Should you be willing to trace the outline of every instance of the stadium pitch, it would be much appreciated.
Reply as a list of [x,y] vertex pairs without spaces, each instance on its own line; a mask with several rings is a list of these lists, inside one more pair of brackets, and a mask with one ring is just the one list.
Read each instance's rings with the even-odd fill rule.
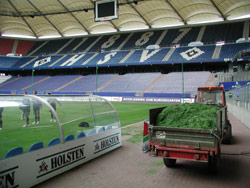
[[[60,138],[60,133],[59,128],[57,122],[51,122],[50,111],[46,106],[43,106],[40,112],[40,124],[33,125],[34,119],[33,109],[31,105],[29,126],[24,128],[25,120],[21,120],[21,116],[22,112],[18,107],[12,108],[4,108],[3,117],[3,130],[0,131],[0,158],[3,159],[8,150],[21,145],[26,153],[30,147],[34,143],[42,141],[45,147],[46,147],[51,139],[56,137]],[[62,106],[58,105],[56,110],[62,125],[65,137],[68,135],[73,134],[75,139],[79,133],[83,131],[87,132],[89,129],[93,129],[94,125],[90,111],[89,104],[84,103],[80,102],[61,102]],[[154,108],[165,106],[165,104],[141,103],[127,103],[113,102],[113,104],[118,113],[121,122],[121,126],[125,126],[134,123],[142,121],[147,118],[149,113],[149,109]],[[99,126],[109,124],[108,120],[101,116],[96,120]],[[90,127],[79,127],[79,124],[84,121],[89,123]],[[94,110],[98,111],[103,106],[96,106]]]

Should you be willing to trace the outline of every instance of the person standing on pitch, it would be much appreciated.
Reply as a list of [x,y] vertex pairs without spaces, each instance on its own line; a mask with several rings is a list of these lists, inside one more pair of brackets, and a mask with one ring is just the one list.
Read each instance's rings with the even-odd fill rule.
[[2,113],[4,108],[2,107],[0,107],[0,132],[2,129]]
[[[48,100],[48,102],[54,109],[56,112],[56,104],[57,102],[60,106],[62,104],[55,98],[50,98],[52,97],[48,98],[47,102]],[[51,120],[49,121],[56,122],[56,120],[51,110],[50,109],[51,116]],[[51,93],[47,93],[50,95],[51,95]]]
[[22,102],[23,104],[24,105],[20,106],[20,108],[23,112],[23,117],[26,121],[26,124],[22,127],[26,127],[29,126],[29,122],[30,108],[30,99],[28,98],[24,98]]
[[[39,100],[35,99],[33,99],[33,112],[35,117],[35,121],[31,124],[37,124],[37,126],[40,122],[40,109],[42,108],[42,104]],[[35,90],[34,92],[35,96],[37,93]]]

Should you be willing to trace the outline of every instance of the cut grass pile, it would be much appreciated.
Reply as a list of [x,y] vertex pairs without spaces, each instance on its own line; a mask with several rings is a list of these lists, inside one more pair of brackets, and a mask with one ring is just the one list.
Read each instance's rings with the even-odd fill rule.
[[168,104],[157,117],[157,125],[160,126],[172,127],[183,128],[188,128],[203,129],[207,130],[216,128],[216,112],[221,108],[214,106],[206,105],[198,103],[192,103],[190,104],[186,103],[184,104],[174,105]]

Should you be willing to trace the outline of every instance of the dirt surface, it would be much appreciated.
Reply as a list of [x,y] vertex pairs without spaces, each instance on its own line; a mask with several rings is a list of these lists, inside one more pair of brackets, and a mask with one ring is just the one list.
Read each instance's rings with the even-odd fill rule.
[[[128,141],[135,135],[137,135],[138,130],[142,130],[143,123],[142,122],[122,128],[122,146],[115,150],[69,171],[55,177],[39,185],[34,188],[122,188],[202,188],[250,188],[250,130],[240,123],[233,115],[229,114],[229,118],[232,124],[233,130],[233,140],[231,145],[222,145],[221,163],[220,170],[217,174],[211,174],[208,170],[206,163],[183,161],[177,161],[177,164],[175,168],[167,168],[163,163],[162,158],[152,156],[148,153],[142,153],[142,143]],[[135,133],[129,134],[132,130]]]

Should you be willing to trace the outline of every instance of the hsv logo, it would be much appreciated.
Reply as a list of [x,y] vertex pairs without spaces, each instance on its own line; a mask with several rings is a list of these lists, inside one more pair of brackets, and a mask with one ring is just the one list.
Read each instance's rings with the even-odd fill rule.
[[189,60],[196,58],[204,53],[205,52],[196,47],[195,47],[193,48],[192,48],[184,52],[180,53],[180,54],[184,59]]
[[35,61],[34,66],[35,67],[43,65],[48,63],[51,62],[51,57],[49,57]]

